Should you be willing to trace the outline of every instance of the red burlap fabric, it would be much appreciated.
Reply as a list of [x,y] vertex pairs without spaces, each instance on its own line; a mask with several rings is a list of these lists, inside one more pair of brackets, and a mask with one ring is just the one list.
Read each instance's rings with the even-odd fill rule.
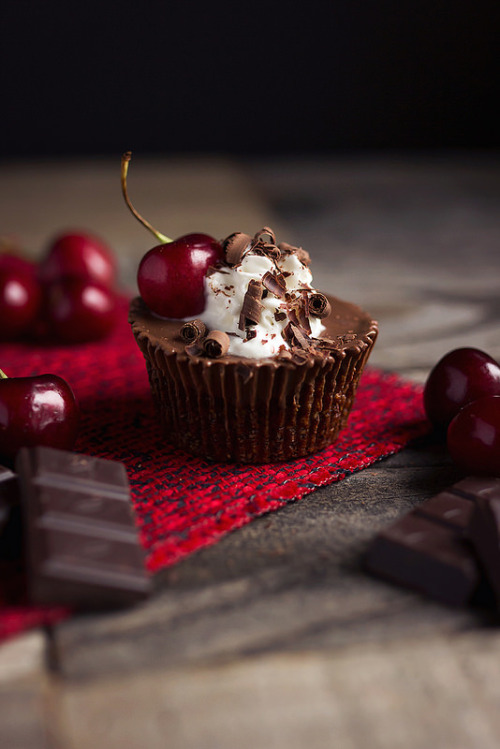
[[[10,376],[23,376],[50,372],[64,377],[71,385],[80,403],[83,417],[77,451],[125,462],[127,468],[142,541],[148,553],[147,562],[151,574],[170,565],[266,512],[278,509],[290,501],[300,499],[318,487],[335,481],[403,448],[409,441],[427,431],[419,388],[392,375],[369,368],[363,376],[348,426],[334,445],[316,455],[291,462],[260,466],[213,464],[190,456],[166,443],[155,420],[144,362],[126,322],[126,308],[124,303],[119,325],[111,338],[104,342],[75,346],[35,346],[20,344],[0,345],[0,367]],[[20,580],[5,574],[0,583],[0,639],[27,628],[56,621],[68,613],[57,607],[36,607],[23,604]]]

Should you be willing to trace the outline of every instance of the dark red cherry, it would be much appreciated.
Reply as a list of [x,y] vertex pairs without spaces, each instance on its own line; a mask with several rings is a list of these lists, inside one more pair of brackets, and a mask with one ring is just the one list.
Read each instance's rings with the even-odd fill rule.
[[3,255],[0,264],[0,341],[14,340],[32,331],[39,311],[41,298],[40,288],[31,265],[20,258],[13,256],[7,257]]
[[77,436],[79,421],[79,408],[72,390],[68,383],[58,375],[48,374],[26,377],[6,377],[0,369],[0,457],[11,464],[20,448],[41,445],[72,450]]
[[194,233],[172,240],[158,231],[135,210],[128,196],[127,177],[132,152],[127,152],[122,156],[121,167],[121,178],[122,192],[127,206],[136,219],[156,237],[160,244],[152,248],[142,259],[138,269],[137,280],[140,293],[143,299],[152,312],[163,317],[178,319],[195,316],[205,309],[205,298],[204,279],[208,268],[223,257],[222,246],[213,238],[205,234]]
[[205,306],[205,295],[204,280],[208,267],[222,258],[222,247],[216,240],[207,235],[194,233],[183,236],[169,243],[154,247],[142,258],[138,270],[137,278],[140,294],[147,305],[155,314],[165,317],[179,319],[196,315],[202,312]]
[[429,419],[437,428],[446,428],[454,416],[467,404],[484,396],[491,395],[500,395],[500,367],[494,359],[484,352],[474,348],[460,348],[447,353],[433,368],[427,380],[424,391],[424,406]]
[[46,290],[45,303],[45,317],[49,334],[64,343],[81,343],[98,340],[107,337],[114,327],[116,322],[116,296],[110,289],[90,281],[75,279],[68,279],[51,285]]
[[449,426],[447,434],[447,443],[450,454],[455,463],[466,473],[500,476],[500,396],[486,396],[467,405],[454,417]]
[[110,288],[114,285],[116,277],[116,263],[112,250],[99,238],[83,232],[68,232],[56,237],[51,243],[44,258],[40,261],[39,274],[42,283],[47,284],[67,278],[74,278],[93,281]]

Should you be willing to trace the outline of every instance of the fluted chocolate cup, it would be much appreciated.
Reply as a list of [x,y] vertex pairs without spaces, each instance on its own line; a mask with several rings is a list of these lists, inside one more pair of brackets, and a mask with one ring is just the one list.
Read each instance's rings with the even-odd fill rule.
[[180,334],[181,322],[159,319],[149,311],[140,297],[131,302],[129,318],[135,338],[145,358],[153,398],[167,439],[177,447],[204,458],[224,462],[261,463],[289,460],[319,451],[335,441],[351,410],[359,380],[378,333],[377,323],[357,306],[329,296],[332,312],[323,322],[326,328],[320,340],[325,338],[325,348],[316,354],[308,353],[300,363],[279,358],[253,359],[228,355],[216,359],[185,353],[186,343]]

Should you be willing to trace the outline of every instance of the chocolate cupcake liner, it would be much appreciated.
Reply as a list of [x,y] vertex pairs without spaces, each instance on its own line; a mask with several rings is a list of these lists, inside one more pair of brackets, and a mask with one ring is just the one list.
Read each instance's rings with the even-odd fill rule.
[[134,334],[145,358],[152,394],[166,436],[174,445],[200,457],[223,462],[262,463],[289,460],[315,452],[334,442],[339,432],[345,425],[351,410],[360,376],[377,337],[377,326],[374,322],[368,331],[349,346],[329,352],[326,356],[312,356],[302,364],[277,360],[211,360],[201,357],[190,357],[174,348],[151,341],[147,333],[133,325]]

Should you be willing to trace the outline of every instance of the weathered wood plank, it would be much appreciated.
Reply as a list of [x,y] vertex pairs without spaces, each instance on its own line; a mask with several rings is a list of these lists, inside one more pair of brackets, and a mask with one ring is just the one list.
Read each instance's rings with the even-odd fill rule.
[[222,749],[268,747],[293,749],[335,747],[339,749],[358,749],[365,746],[375,749],[478,749],[496,749],[500,741],[500,719],[494,702],[500,681],[500,648],[498,633],[489,638],[491,657],[487,664],[484,647],[470,634],[454,638],[431,636],[422,640],[347,647],[341,651],[303,652],[290,655],[272,655],[167,672],[152,671],[116,679],[104,679],[97,683],[68,684],[61,696],[60,706],[69,749],[87,749],[91,739],[93,749],[138,749],[146,746],[150,749]]

